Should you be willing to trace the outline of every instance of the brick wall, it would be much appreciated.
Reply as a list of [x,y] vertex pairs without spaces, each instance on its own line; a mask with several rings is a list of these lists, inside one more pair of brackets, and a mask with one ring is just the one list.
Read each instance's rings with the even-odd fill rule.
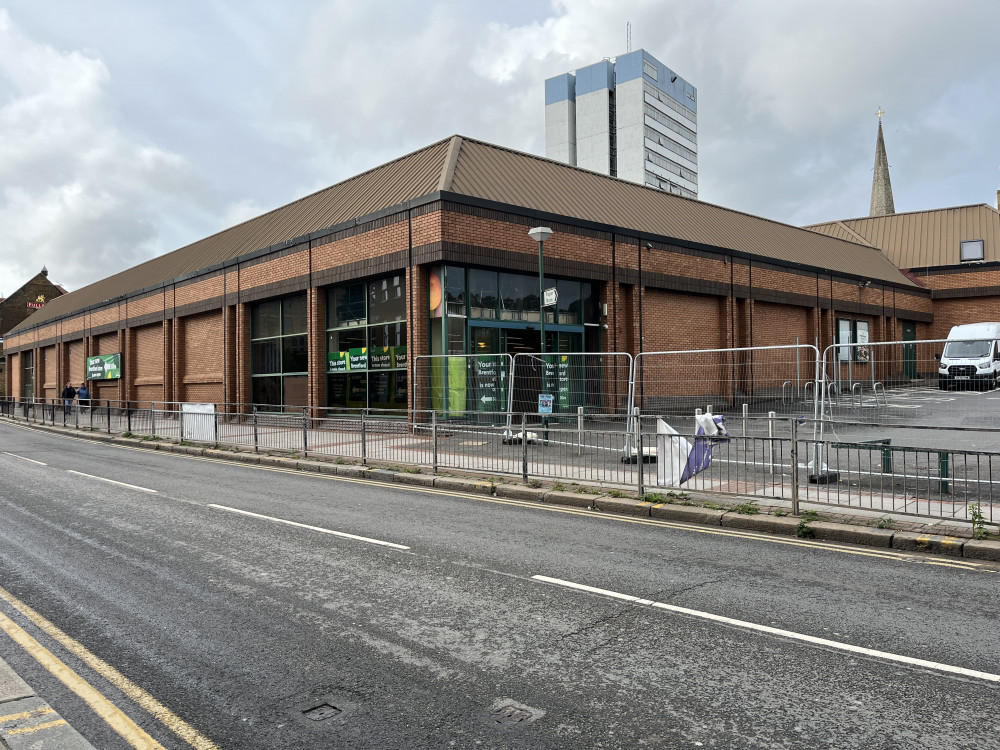
[[224,347],[222,310],[185,317],[182,322],[184,335],[180,343],[184,353],[177,359],[181,365],[181,394],[176,400],[198,402],[223,402],[223,355]]
[[[411,222],[403,212],[308,243],[181,282],[13,337],[8,346],[42,346],[46,382],[53,380],[49,365],[56,363],[55,388],[61,388],[60,356],[70,380],[82,381],[87,354],[122,352],[126,357],[126,380],[98,385],[101,398],[250,402],[249,303],[309,288],[309,400],[314,406],[326,405],[325,285],[400,269],[412,245],[415,266],[406,272],[411,398],[419,408],[424,403],[414,371],[417,356],[428,353],[428,268],[440,258],[528,272],[537,267],[537,245],[527,234],[529,228],[546,222],[556,233],[545,243],[546,274],[589,279],[608,314],[602,316],[601,347],[608,352],[761,346],[819,341],[822,347],[833,341],[837,316],[869,320],[873,338],[898,337],[904,309],[924,316],[932,311],[932,302],[918,292],[867,287],[820,273],[782,269],[720,254],[657,243],[650,247],[636,237],[553,223],[497,211],[453,206],[415,213]],[[996,318],[982,299],[936,302],[933,309],[942,311],[934,329],[947,328],[963,314],[979,319]],[[733,388],[754,388],[747,362],[731,362]],[[18,387],[21,375],[12,357],[6,380]],[[962,283],[987,285],[999,280],[988,274],[979,279],[970,275]],[[918,336],[932,333],[929,324],[919,323]],[[56,345],[70,342],[61,355]],[[117,330],[131,320],[129,332]]]

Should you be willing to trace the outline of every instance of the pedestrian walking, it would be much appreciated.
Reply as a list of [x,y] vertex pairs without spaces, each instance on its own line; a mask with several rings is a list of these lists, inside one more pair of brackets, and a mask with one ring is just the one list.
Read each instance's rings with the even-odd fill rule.
[[77,397],[77,392],[68,381],[61,394],[64,404],[64,415],[68,416],[70,413],[73,400]]
[[77,396],[81,409],[89,407],[90,403],[90,393],[85,381],[83,384],[82,382],[77,392]]

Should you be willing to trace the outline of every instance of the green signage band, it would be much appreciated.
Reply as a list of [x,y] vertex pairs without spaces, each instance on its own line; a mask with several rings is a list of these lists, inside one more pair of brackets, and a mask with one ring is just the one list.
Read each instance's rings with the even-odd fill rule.
[[86,362],[87,370],[87,380],[109,380],[121,378],[121,357],[120,353],[105,355],[100,355],[92,357],[88,357]]

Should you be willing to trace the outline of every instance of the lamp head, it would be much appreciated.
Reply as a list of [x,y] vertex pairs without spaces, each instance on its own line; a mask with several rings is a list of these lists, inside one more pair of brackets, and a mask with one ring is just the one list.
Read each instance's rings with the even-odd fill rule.
[[553,234],[553,230],[548,227],[536,227],[528,231],[530,237],[537,242],[544,242],[550,236]]

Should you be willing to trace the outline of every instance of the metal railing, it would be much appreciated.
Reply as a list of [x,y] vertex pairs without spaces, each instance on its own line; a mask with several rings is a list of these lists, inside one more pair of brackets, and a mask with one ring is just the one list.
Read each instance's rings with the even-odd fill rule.
[[[332,413],[322,409],[241,412],[221,405],[208,413],[190,414],[181,405],[98,401],[65,409],[61,400],[14,400],[0,402],[0,414],[7,419],[145,438],[231,447],[264,453],[344,459],[375,465],[423,467],[432,471],[468,471],[528,480],[545,479],[571,490],[590,483],[635,490],[654,500],[666,500],[675,490],[695,490],[748,497],[764,503],[790,504],[795,513],[802,503],[891,514],[971,521],[976,510],[988,524],[1000,522],[1000,429],[980,427],[935,428],[907,423],[827,422],[822,437],[814,420],[801,416],[744,414],[730,419],[728,436],[709,438],[696,434],[695,415],[663,417],[676,434],[657,434],[658,415],[512,414],[509,429],[505,410],[484,416],[480,410],[442,421],[434,410],[416,412],[407,420],[396,413],[365,409],[355,414]],[[684,481],[665,469],[670,456],[703,453],[709,440],[712,459]],[[190,437],[193,430],[203,436],[197,441]]]

